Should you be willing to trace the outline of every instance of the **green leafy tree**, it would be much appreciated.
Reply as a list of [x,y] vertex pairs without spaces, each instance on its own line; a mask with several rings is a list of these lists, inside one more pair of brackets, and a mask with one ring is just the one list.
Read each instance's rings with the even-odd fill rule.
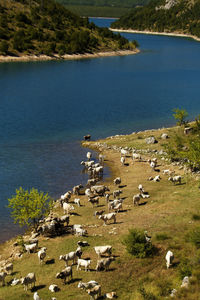
[[173,109],[174,115],[173,113],[174,118],[177,120],[177,125],[181,125],[179,126],[186,124],[186,120],[185,120],[188,115],[188,112],[187,111],[183,109],[182,109],[177,108]]
[[8,199],[9,204],[8,205],[9,208],[12,209],[11,215],[14,220],[14,223],[19,223],[20,226],[28,225],[29,226],[33,225],[35,227],[38,223],[39,220],[49,212],[52,207],[52,201],[49,196],[48,194],[44,194],[43,192],[39,192],[38,190],[33,188],[29,191],[25,190],[21,187],[20,188],[16,190],[16,194],[12,198]]
[[9,46],[8,42],[6,41],[2,41],[0,44],[0,52],[4,53],[2,54],[7,54]]

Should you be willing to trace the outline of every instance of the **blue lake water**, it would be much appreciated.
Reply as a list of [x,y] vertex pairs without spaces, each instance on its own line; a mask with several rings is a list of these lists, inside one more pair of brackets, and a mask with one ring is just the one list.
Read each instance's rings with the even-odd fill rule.
[[[18,187],[29,188],[34,187],[48,193],[53,197],[57,197],[77,184],[86,182],[87,176],[81,172],[80,161],[84,159],[87,151],[79,146],[83,135],[90,133],[93,139],[104,137],[111,135],[129,133],[140,130],[168,126],[175,124],[172,114],[173,108],[185,108],[189,113],[189,119],[194,119],[200,112],[200,91],[199,87],[200,69],[200,43],[189,39],[173,37],[133,34],[122,34],[130,40],[135,39],[139,42],[141,53],[136,55],[90,59],[76,61],[13,63],[6,63],[0,64],[0,186],[0,242],[20,232],[19,228],[13,225],[6,207],[8,198],[12,196]],[[97,25],[108,26],[112,20],[106,19],[92,19]],[[107,169],[104,175],[108,175]]]

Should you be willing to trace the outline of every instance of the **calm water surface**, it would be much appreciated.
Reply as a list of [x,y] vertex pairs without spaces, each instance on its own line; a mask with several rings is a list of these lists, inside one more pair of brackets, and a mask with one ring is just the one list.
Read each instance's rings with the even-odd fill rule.
[[[145,129],[173,125],[172,109],[176,107],[187,109],[191,120],[200,113],[200,91],[199,87],[200,69],[200,43],[184,38],[135,34],[123,34],[126,38],[139,40],[141,53],[137,55],[80,60],[80,61],[9,63],[0,64],[0,189],[0,242],[20,232],[18,227],[13,225],[6,207],[8,198],[12,196],[18,187],[29,188],[34,187],[49,193],[52,197],[56,197],[77,184],[86,182],[87,176],[81,172],[80,161],[85,158],[87,150],[80,147],[80,141],[84,135],[90,133],[94,139],[116,134],[122,134]],[[99,26],[109,26],[111,20],[105,19],[91,19]],[[104,175],[108,175],[107,169]]]

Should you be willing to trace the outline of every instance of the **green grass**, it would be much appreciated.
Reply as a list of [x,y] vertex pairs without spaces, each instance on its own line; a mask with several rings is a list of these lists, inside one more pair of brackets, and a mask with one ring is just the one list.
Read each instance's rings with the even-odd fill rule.
[[[76,249],[76,244],[81,238],[70,235],[58,237],[52,239],[40,238],[39,247],[47,246],[47,261],[54,259],[55,263],[39,265],[37,254],[24,254],[22,258],[14,261],[14,275],[6,277],[6,284],[14,277],[18,278],[34,271],[37,279],[36,286],[41,299],[49,299],[53,296],[48,290],[49,285],[53,283],[58,284],[61,290],[54,296],[59,300],[72,299],[88,299],[88,295],[84,291],[77,289],[78,280],[88,281],[97,280],[102,285],[102,293],[116,291],[119,300],[139,300],[150,297],[160,299],[168,296],[171,288],[178,288],[178,299],[196,300],[199,296],[200,290],[198,283],[199,278],[200,254],[194,243],[184,238],[187,232],[198,232],[198,221],[191,218],[200,208],[198,183],[190,174],[186,174],[175,165],[166,165],[165,161],[159,160],[159,166],[161,177],[161,182],[153,182],[146,180],[151,176],[157,175],[157,172],[152,171],[146,160],[151,157],[150,154],[143,155],[144,161],[132,163],[131,158],[126,158],[128,166],[121,166],[119,152],[105,149],[103,153],[106,158],[106,162],[112,170],[112,175],[106,182],[112,192],[115,188],[112,181],[114,177],[120,176],[124,186],[122,195],[125,199],[123,207],[124,211],[117,214],[117,223],[102,227],[102,221],[93,217],[94,210],[85,197],[80,195],[82,206],[74,211],[79,215],[70,216],[70,224],[84,224],[90,236],[82,238],[89,242],[90,246],[83,249],[83,258],[90,257],[92,261],[91,268],[95,270],[97,259],[93,246],[109,244],[113,246],[113,253],[116,257],[116,261],[112,262],[110,272],[92,272],[76,271],[76,266],[73,267],[74,275],[74,281],[64,286],[60,280],[55,278],[56,273],[64,268],[64,263],[58,259],[60,255]],[[141,228],[148,231],[148,234],[152,236],[152,243],[157,249],[157,253],[153,257],[141,258],[136,258],[129,254],[122,242],[123,238],[127,235],[129,229],[133,227],[137,229]],[[151,149],[162,149],[160,136],[163,131],[168,133],[171,139],[175,129],[165,129],[158,131],[139,132],[142,138],[138,139],[136,134],[129,135],[111,139],[108,138],[99,142],[110,145],[129,146],[146,149],[145,138],[149,135],[155,135],[159,142],[155,145],[147,145]],[[4,300],[32,299],[33,295],[30,290],[26,294],[21,286],[12,287],[0,287],[0,298]],[[184,175],[183,185],[174,186],[161,171],[167,168],[174,170],[176,174]],[[138,184],[143,184],[145,191],[149,192],[150,198],[141,200],[142,205],[134,207],[132,201],[132,196],[138,192]],[[186,291],[179,291],[183,274],[192,274],[193,278],[192,283]],[[0,246],[1,260],[7,258],[13,250],[13,241]],[[168,250],[174,251],[174,266],[166,270],[165,256]],[[102,207],[97,209],[107,209],[104,197],[100,201]],[[88,142],[83,144],[95,148],[95,142]],[[116,235],[109,234],[112,228],[116,228]],[[199,243],[199,233],[194,239]],[[61,214],[62,210],[58,208],[57,213]],[[96,224],[98,227],[89,227]],[[138,286],[143,288],[138,290]]]

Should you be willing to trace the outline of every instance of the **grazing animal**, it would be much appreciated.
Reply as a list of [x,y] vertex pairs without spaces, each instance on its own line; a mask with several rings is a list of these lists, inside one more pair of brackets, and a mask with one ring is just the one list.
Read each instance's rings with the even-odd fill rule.
[[133,153],[132,155],[132,159],[135,160],[141,161],[141,155],[137,153]]
[[152,161],[150,161],[150,167],[153,168],[151,169],[155,171],[156,166],[156,162]]
[[83,185],[81,184],[79,185],[77,185],[73,187],[72,191],[74,195],[79,195],[80,193],[81,188],[83,188]]
[[83,247],[89,246],[89,243],[86,241],[78,241],[77,244],[78,246]]
[[32,282],[35,287],[35,284],[36,280],[35,273],[27,273],[29,274],[21,279],[21,284],[25,285],[24,286],[24,290],[27,291],[28,287],[29,284],[32,288]]
[[78,205],[80,207],[81,206],[80,203],[80,199],[79,198],[75,198],[74,201],[74,203]]
[[74,230],[76,235],[79,236],[83,236],[87,235],[87,230],[82,228],[75,228]]
[[112,210],[112,209],[116,211],[117,211],[117,214],[121,208],[122,210],[122,201],[123,203],[122,199],[116,199],[113,201],[108,203],[108,211]]
[[56,274],[56,278],[64,279],[63,280],[64,284],[66,284],[66,279],[67,277],[71,277],[71,280],[73,276],[72,272],[72,268],[73,267],[69,266],[67,267],[60,272]]
[[52,283],[49,287],[49,289],[51,292],[55,292],[59,291],[59,289],[57,285],[53,284]]
[[99,257],[100,257],[105,254],[108,254],[110,256],[112,253],[112,246],[108,245],[104,246],[95,246],[94,249],[96,253],[98,256]]
[[102,210],[100,211],[96,211],[94,212],[94,216],[98,216],[102,215],[105,211],[106,210]]
[[12,286],[18,285],[21,281],[22,280],[14,278],[11,283],[11,287]]
[[123,156],[127,157],[125,156],[129,156],[129,151],[122,148],[121,151],[121,157]]
[[79,259],[78,258],[77,265],[77,270],[79,270],[80,269],[81,271],[81,267],[84,267],[85,269],[85,271],[89,271],[89,267],[91,263],[91,260]]
[[94,286],[92,289],[88,289],[87,291],[90,296],[90,299],[94,300],[95,299],[96,299],[101,296],[101,286],[99,285]]
[[114,191],[113,192],[113,196],[114,198],[118,198],[122,192],[121,190],[116,190]]
[[121,179],[122,178],[118,177],[113,180],[113,181],[115,185],[120,185],[121,183]]
[[112,213],[114,212],[103,215],[101,215],[100,214],[99,219],[101,219],[104,221],[104,225],[107,225],[107,221],[109,221],[113,220],[113,223],[116,223],[116,213]]
[[29,245],[25,244],[24,243],[25,249],[29,254],[32,252],[36,252],[37,248],[38,248],[38,244],[36,243],[32,244]]
[[120,159],[121,164],[124,165],[125,165],[125,157],[122,156]]
[[10,264],[6,264],[4,267],[4,271],[8,274],[12,274],[13,270],[13,263],[8,263]]
[[75,263],[75,261],[79,258],[81,257],[82,253],[80,246],[75,250],[77,251],[73,251],[68,253],[64,255],[60,255],[59,260],[64,260],[66,264],[66,268],[68,266],[68,262],[71,260],[72,260],[74,265]]
[[181,179],[183,178],[179,175],[176,176],[167,178],[169,179],[168,180],[174,183],[174,184],[179,183],[177,184],[181,184]]
[[87,152],[86,156],[88,160],[89,162],[92,156],[92,153],[91,152]]
[[96,184],[97,182],[97,180],[93,178],[92,179],[88,179],[87,184],[87,185],[85,186],[90,187]]
[[117,298],[117,296],[116,292],[108,292],[110,293],[106,293],[104,296],[104,298],[108,299],[112,299]]
[[138,206],[140,201],[140,194],[136,194],[138,195],[134,195],[133,198],[133,202],[134,206]]
[[7,273],[5,272],[0,272],[0,282],[2,282],[2,286],[6,285],[5,284],[5,278],[7,275]]
[[110,190],[107,186],[101,185],[96,185],[91,187],[91,191],[99,196],[104,196],[106,191],[110,191]]
[[67,223],[67,226],[69,226],[69,215],[65,215],[61,216],[58,220],[58,222],[63,223]]
[[93,280],[90,281],[85,283],[81,281],[78,283],[78,288],[84,289],[84,290],[92,288],[97,285],[98,285],[98,282],[97,282]]
[[70,211],[75,209],[74,206],[73,206],[68,203],[66,203],[64,202],[62,206],[63,206],[64,213],[68,215],[70,214]]
[[166,255],[165,260],[166,258],[166,263],[167,269],[171,266],[174,259],[174,255],[173,252],[172,252],[169,250]]
[[33,300],[42,300],[39,296],[37,292],[35,292],[33,296]]
[[174,171],[168,170],[170,169],[165,169],[164,171],[163,169],[163,174],[166,175],[172,176],[170,175],[174,174]]
[[90,202],[94,208],[95,203],[97,207],[99,204],[99,197],[95,197],[93,198],[88,199],[88,202]]
[[61,195],[61,201],[66,202],[68,202],[71,197],[72,193],[73,192],[69,191],[67,192],[63,195]]
[[87,134],[89,135],[85,135],[84,138],[84,140],[90,140],[91,136],[92,135]]
[[155,182],[159,182],[161,179],[162,178],[158,175],[154,177],[153,180]]
[[96,270],[96,271],[100,271],[103,270],[108,271],[109,267],[111,263],[111,262],[115,260],[114,257],[107,257],[109,258],[104,258],[97,261]]
[[105,194],[106,201],[108,204],[109,200],[110,194]]
[[93,194],[90,188],[89,188],[85,190],[85,195],[89,198],[91,198],[95,196],[94,193]]
[[43,247],[38,253],[39,263],[42,264],[42,261],[43,263],[46,256],[46,252],[47,248],[45,247]]
[[144,193],[144,189],[142,184],[140,184],[139,183],[138,188],[141,193]]

